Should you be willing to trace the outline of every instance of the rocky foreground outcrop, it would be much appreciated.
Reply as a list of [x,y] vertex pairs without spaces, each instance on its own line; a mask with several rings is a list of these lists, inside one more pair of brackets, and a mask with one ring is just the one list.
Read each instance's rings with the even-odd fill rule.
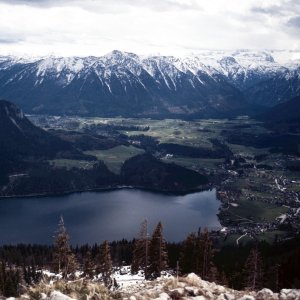
[[115,299],[134,300],[148,300],[152,299],[161,300],[185,300],[189,299],[202,300],[295,300],[300,300],[300,289],[283,289],[278,293],[274,293],[270,290],[265,288],[259,291],[238,291],[210,282],[203,280],[193,273],[185,277],[176,278],[172,277],[166,278],[159,278],[153,281],[147,281],[139,280],[135,282],[128,282],[120,287],[110,291],[104,287],[102,283],[91,281],[78,280],[71,282],[58,281],[51,284],[44,284],[33,287],[25,294],[20,299],[62,300],[84,299],[89,300]]
[[159,280],[151,282],[147,282],[139,285],[132,285],[121,292],[122,299],[134,300],[147,299],[167,300],[168,299],[186,299],[209,300],[278,300],[285,300],[300,299],[300,290],[283,289],[278,293],[274,293],[270,290],[265,288],[257,292],[251,291],[238,291],[213,283],[205,281],[194,274],[190,274],[186,277],[177,279],[175,278]]

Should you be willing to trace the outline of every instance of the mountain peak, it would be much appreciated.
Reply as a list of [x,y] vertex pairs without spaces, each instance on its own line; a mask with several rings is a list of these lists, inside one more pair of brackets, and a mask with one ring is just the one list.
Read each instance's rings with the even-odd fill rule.
[[139,56],[136,54],[128,52],[124,52],[119,50],[114,50],[110,52],[103,56],[104,58],[113,59],[117,61],[121,61],[127,58],[135,59],[135,60],[139,59]]
[[264,51],[246,50],[237,50],[232,53],[233,58],[234,57],[248,59],[252,59],[261,61],[261,62],[265,61],[274,63],[275,61],[273,57],[270,52]]
[[226,56],[224,57],[219,61],[221,65],[226,64],[231,64],[229,65],[237,64],[237,62],[235,58],[231,56]]
[[[217,111],[228,111],[234,107],[240,109],[248,104],[240,100],[248,96],[250,102],[255,102],[257,97],[250,97],[256,90],[254,86],[260,89],[259,85],[272,79],[284,74],[282,92],[276,94],[270,101],[277,102],[283,97],[290,98],[297,94],[298,71],[294,65],[277,64],[274,52],[248,50],[232,51],[201,51],[196,55],[183,57],[163,56],[140,56],[133,53],[116,50],[100,57],[44,57],[32,62],[0,57],[0,97],[13,99],[29,113],[112,115],[197,114],[213,114]],[[297,78],[290,88],[289,78]],[[285,95],[288,88],[289,94]]]

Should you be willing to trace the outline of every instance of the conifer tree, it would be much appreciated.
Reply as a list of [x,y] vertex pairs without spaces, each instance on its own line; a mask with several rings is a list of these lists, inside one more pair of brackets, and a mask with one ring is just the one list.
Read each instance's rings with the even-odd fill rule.
[[58,225],[58,229],[57,234],[54,239],[54,260],[53,262],[55,271],[62,274],[65,279],[69,273],[73,274],[76,271],[77,263],[75,255],[72,253],[69,242],[69,236],[64,225],[64,222],[63,217],[61,217]]
[[78,263],[75,255],[71,250],[68,256],[68,262],[66,272],[66,274],[71,274],[72,277],[74,277],[75,272],[78,267]]
[[161,272],[167,268],[167,262],[168,258],[166,248],[166,243],[163,237],[163,227],[161,222],[159,222],[156,227],[154,231],[150,242],[149,251],[149,259],[150,263],[149,268],[149,272],[151,275],[151,277],[156,278],[160,276]]
[[183,243],[182,250],[180,256],[179,264],[180,266],[180,270],[182,274],[186,274],[192,272],[196,273],[196,268],[195,259],[197,242],[197,238],[195,234],[196,233],[192,233],[188,235],[186,239]]
[[2,261],[0,267],[1,267],[0,270],[0,294],[2,294],[3,295],[5,290],[6,276],[7,272],[6,274],[6,267],[5,262]]
[[218,270],[216,266],[211,262],[210,264],[209,271],[206,277],[207,280],[211,282],[219,283],[221,279],[221,275]]
[[218,284],[225,286],[229,287],[227,286],[229,286],[229,282],[227,277],[224,271],[220,273],[218,281]]
[[217,269],[214,265],[212,261],[213,255],[213,246],[208,231],[205,229],[203,233],[199,228],[198,234],[193,233],[189,234],[183,244],[179,262],[181,273],[186,274],[192,272],[196,273],[204,279],[216,281],[219,275]]
[[199,260],[198,268],[198,272],[197,272],[202,278],[207,280],[209,279],[209,275],[212,270],[213,266],[212,260],[213,256],[213,247],[212,242],[210,238],[209,233],[207,229],[205,229],[203,233],[199,232],[198,235],[198,244],[199,242],[198,249],[199,253],[198,262]]
[[90,250],[88,250],[85,255],[84,260],[83,271],[85,276],[92,279],[94,274],[94,271],[95,267],[92,259],[92,255]]
[[14,278],[11,272],[6,274],[6,279],[3,294],[7,297],[11,297],[18,296],[17,293],[17,289],[14,282]]
[[6,264],[2,261],[0,272],[0,296],[1,294],[5,297],[18,297],[20,293],[19,287],[21,282],[21,275],[19,270],[18,269],[14,270],[10,267],[9,269],[6,268]]
[[256,245],[256,247],[251,250],[249,255],[246,261],[243,272],[244,274],[244,284],[245,288],[253,290],[257,290],[263,287],[263,264],[261,255]]
[[143,269],[144,270],[145,278],[149,277],[148,276],[149,258],[148,251],[150,242],[148,238],[148,228],[147,230],[148,225],[147,220],[144,220],[141,224],[141,226],[139,236],[135,241],[134,246],[133,252],[133,256],[131,268],[131,272],[132,274],[136,274],[139,270],[139,269]]
[[99,252],[97,260],[97,273],[101,273],[103,282],[106,286],[110,286],[112,283],[111,275],[112,273],[112,261],[111,257],[110,248],[108,241],[104,241],[100,246]]

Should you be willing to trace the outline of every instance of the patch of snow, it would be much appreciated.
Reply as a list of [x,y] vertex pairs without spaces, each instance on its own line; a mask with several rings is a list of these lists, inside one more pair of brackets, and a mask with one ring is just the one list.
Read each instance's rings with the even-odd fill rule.
[[227,227],[223,227],[220,231],[221,232],[227,232],[228,228]]
[[111,88],[109,84],[105,82],[105,84],[107,87],[110,93],[112,94],[112,92]]
[[43,275],[45,275],[50,278],[61,279],[62,279],[62,275],[61,274],[57,274],[49,271],[47,270],[43,270],[41,271]]
[[[137,82],[146,89],[143,81],[142,74],[148,73],[157,83],[165,85],[169,90],[178,90],[182,75],[186,74],[192,88],[196,88],[194,84],[198,81],[201,84],[208,84],[208,80],[218,81],[225,77],[232,81],[242,85],[245,80],[258,77],[267,78],[281,72],[287,76],[295,76],[294,72],[298,72],[300,77],[299,67],[300,65],[300,51],[264,51],[242,50],[235,51],[207,50],[199,51],[195,54],[183,57],[163,56],[140,56],[132,53],[117,51],[116,50],[100,57],[54,57],[56,56],[19,58],[14,56],[0,56],[0,70],[6,70],[15,64],[24,64],[24,69],[16,74],[17,78],[9,78],[5,84],[10,84],[14,79],[21,80],[27,78],[26,72],[36,75],[35,86],[42,84],[46,77],[54,80],[59,85],[66,86],[70,84],[76,76],[79,78],[87,78],[89,74],[96,74],[102,85],[107,85],[111,94],[112,92],[108,82],[113,75],[119,77],[126,93],[126,87],[127,83],[131,85]],[[295,70],[292,72],[285,72],[288,70]]]
[[75,298],[72,298],[61,293],[62,292],[57,291],[53,291],[50,295],[49,300],[72,300]]

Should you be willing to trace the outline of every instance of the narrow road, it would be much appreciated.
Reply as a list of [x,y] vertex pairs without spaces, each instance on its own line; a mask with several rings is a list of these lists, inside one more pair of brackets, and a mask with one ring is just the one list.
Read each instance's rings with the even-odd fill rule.
[[245,234],[239,237],[236,241],[237,247],[239,244],[239,240],[246,236],[247,236],[248,233],[245,233]]

